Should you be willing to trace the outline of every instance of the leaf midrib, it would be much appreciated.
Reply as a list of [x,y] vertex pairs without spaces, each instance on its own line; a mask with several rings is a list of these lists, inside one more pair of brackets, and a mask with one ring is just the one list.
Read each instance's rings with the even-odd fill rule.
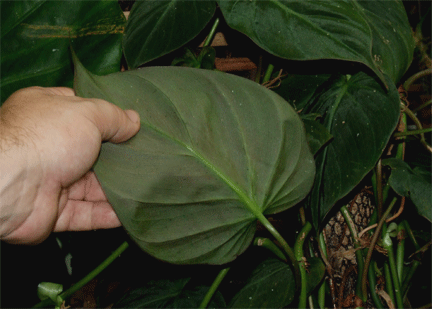
[[191,146],[186,144],[182,141],[176,139],[157,128],[146,122],[140,123],[158,133],[167,139],[177,143],[188,150],[191,154],[194,157],[202,163],[221,179],[224,182],[235,192],[242,202],[247,208],[255,217],[260,218],[262,214],[257,204],[251,199],[247,196],[245,192],[238,187],[232,180],[220,171],[209,161],[202,155]]
[[[142,122],[145,126],[160,134],[164,137],[168,139],[177,143],[188,150],[191,154],[208,168],[230,187],[237,195],[240,199],[244,206],[258,219],[262,218],[263,215],[255,201],[249,198],[245,192],[241,189],[228,177],[220,171],[209,161],[202,155],[191,146],[180,140],[176,139],[162,131],[158,128],[148,123]],[[143,79],[150,84],[162,94],[166,97],[173,107],[175,109],[176,113],[184,126],[191,143],[192,139],[182,118],[176,106],[157,85],[150,81],[151,80]]]

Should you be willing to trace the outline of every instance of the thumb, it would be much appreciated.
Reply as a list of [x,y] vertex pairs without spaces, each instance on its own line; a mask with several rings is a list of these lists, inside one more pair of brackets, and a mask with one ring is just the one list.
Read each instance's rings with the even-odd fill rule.
[[91,112],[93,122],[99,130],[101,134],[102,141],[107,141],[115,143],[123,142],[134,136],[140,130],[140,118],[138,113],[133,110],[123,110],[119,107],[106,101],[98,99],[92,99],[90,103],[94,103],[89,106],[91,106],[92,114]]

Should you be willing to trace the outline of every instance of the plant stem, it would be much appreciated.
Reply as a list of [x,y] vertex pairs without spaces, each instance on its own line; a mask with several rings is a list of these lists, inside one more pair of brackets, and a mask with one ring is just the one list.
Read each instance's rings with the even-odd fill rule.
[[199,307],[200,308],[206,308],[208,305],[211,299],[224,278],[230,269],[230,267],[226,268],[225,268],[220,271],[215,279],[212,284],[205,296]]
[[[66,300],[68,298],[94,278],[115,260],[122,253],[127,249],[129,245],[127,241],[125,241],[106,259],[93,270],[82,279],[75,284],[67,290],[59,295],[62,300]],[[34,308],[39,308],[49,306],[51,302],[44,301],[35,305]]]
[[265,73],[262,83],[263,84],[267,83],[270,79],[274,69],[274,65],[270,64],[269,64]]
[[400,282],[398,276],[396,266],[394,255],[393,245],[390,236],[386,234],[387,230],[387,224],[383,224],[382,234],[384,247],[388,252],[388,258],[390,269],[392,279],[394,288],[396,302],[397,308],[404,308],[403,304],[402,293],[400,286]]
[[206,47],[210,45],[214,37],[216,29],[219,24],[220,21],[219,18],[216,18],[214,23],[211,29],[209,34],[206,39],[203,45],[203,47]]
[[419,130],[412,130],[404,132],[399,132],[394,134],[393,136],[396,137],[403,137],[407,136],[414,135],[422,134],[432,132],[432,126],[431,128],[427,128]]
[[367,254],[364,265],[363,273],[362,278],[362,295],[367,295],[367,276],[370,263],[373,251],[376,243],[380,234],[381,230],[382,227],[385,222],[385,219],[388,215],[395,204],[398,198],[394,198],[380,220],[372,238]]
[[[318,291],[318,304],[321,309],[324,309],[325,307],[325,279],[321,284]],[[327,251],[324,238],[323,233],[321,232],[318,237],[319,243],[320,248],[321,246],[321,250],[324,255],[325,259],[327,259]]]
[[406,233],[404,223],[403,225],[403,222],[398,225],[397,230],[397,236],[398,242],[396,254],[396,265],[399,282],[402,283],[403,281],[403,271],[404,261],[405,245],[405,241]]
[[405,226],[406,231],[409,238],[413,244],[416,250],[416,251],[420,250],[420,246],[417,241],[408,222],[409,221],[403,220],[403,222]]
[[125,241],[106,259],[92,271],[86,276],[69,289],[59,295],[65,300],[94,278],[107,267],[128,248],[129,245],[127,241]]
[[258,65],[257,72],[255,77],[255,81],[256,83],[260,83],[262,68],[262,64],[263,62],[262,57],[260,54]]
[[388,262],[384,262],[384,269],[385,285],[387,293],[394,304],[396,304],[395,299],[391,274]]
[[382,216],[383,210],[383,199],[382,180],[382,162],[380,158],[377,163],[376,170],[376,180],[377,194],[378,220],[380,220]]
[[413,110],[413,113],[416,113],[426,107],[432,104],[432,99],[431,99],[426,102],[422,104]]
[[260,237],[256,237],[254,240],[254,245],[256,246],[263,247],[269,250],[275,254],[278,258],[286,262],[288,261],[286,257],[282,251],[280,249],[274,242],[267,238]]
[[415,74],[408,78],[403,85],[405,90],[408,91],[411,86],[416,80],[421,78],[432,74],[432,69],[426,69]]
[[306,218],[305,211],[303,206],[302,205],[299,209],[299,213],[302,225],[303,227],[306,223]]
[[[398,144],[397,148],[396,157],[397,158],[402,160],[404,159],[405,149],[405,142],[401,142],[403,143]],[[405,113],[401,113],[400,122],[400,127],[402,128],[402,132],[399,133],[405,134],[407,131],[407,117]],[[398,132],[397,134],[399,134]]]
[[314,309],[314,305],[312,296],[310,296],[308,297],[309,307],[310,309]]
[[[419,130],[424,130],[420,121],[416,116],[405,104],[401,102],[402,111],[407,114],[408,117],[414,122],[418,129]],[[420,141],[425,148],[430,152],[432,152],[432,147],[427,143],[425,138],[424,133],[420,133]]]
[[401,290],[404,294],[406,293],[410,284],[410,282],[414,275],[417,269],[421,264],[421,262],[417,260],[414,260],[406,275],[402,285]]
[[[407,292],[410,282],[416,270],[420,265],[421,264],[419,260],[414,260],[403,282],[402,287],[402,292],[405,293]],[[404,220],[402,223],[404,224],[409,240],[410,239],[414,246],[416,251],[420,251],[420,246],[415,238],[415,237],[412,231],[408,222],[408,221]]]
[[299,303],[298,308],[306,308],[307,298],[307,278],[306,267],[304,259],[303,246],[306,238],[313,226],[308,222],[306,222],[299,234],[296,240],[294,247],[295,256],[298,262],[300,262],[301,285],[301,289]]
[[293,266],[296,282],[299,286],[301,282],[301,278],[299,264],[292,249],[291,248],[285,240],[268,220],[262,213],[255,213],[255,214],[257,218],[269,232],[273,235],[280,245],[284,251],[286,255],[290,260]]
[[[365,302],[367,301],[367,295],[363,295],[361,289],[361,283],[364,264],[364,258],[361,249],[355,251],[356,260],[357,260],[358,273],[358,277],[356,287],[356,292],[357,296]],[[361,247],[360,243],[358,242],[358,238],[356,229],[352,220],[351,215],[346,206],[342,206],[340,210],[350,231],[351,236],[354,244],[354,248],[357,249]]]
[[[384,308],[384,306],[376,292],[376,285],[377,285],[376,281],[376,277],[374,269],[374,267],[369,267],[368,273],[369,285],[369,289],[371,296],[372,299],[374,303],[377,308]],[[376,263],[374,260],[374,264]]]

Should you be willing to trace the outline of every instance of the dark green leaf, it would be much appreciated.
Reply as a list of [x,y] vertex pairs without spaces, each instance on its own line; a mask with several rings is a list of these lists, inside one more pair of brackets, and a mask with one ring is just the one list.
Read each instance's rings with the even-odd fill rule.
[[113,74],[102,77],[91,75],[77,61],[75,87],[78,95],[85,97],[97,97],[113,102],[124,109],[131,108],[137,110],[141,117],[141,130],[134,138],[120,145],[104,144],[95,167],[96,175],[122,223],[131,236],[144,250],[158,258],[175,263],[225,263],[234,259],[250,245],[256,228],[256,218],[288,209],[304,198],[311,188],[315,170],[312,154],[310,153],[301,119],[281,97],[254,82],[233,75],[207,70],[178,67],[153,67]]
[[330,78],[330,74],[324,74],[304,75],[292,74],[289,75],[281,81],[281,85],[277,88],[273,90],[280,95],[292,105],[296,110],[301,111],[303,108],[313,96],[315,92],[320,86]]
[[216,52],[214,48],[208,46],[203,48],[197,58],[194,53],[188,48],[184,48],[181,56],[177,57],[172,61],[171,65],[176,66],[180,66],[196,68],[201,68],[211,70],[213,70],[215,61]]
[[286,59],[301,60],[326,59],[336,59],[360,62],[371,68],[380,78],[382,82],[386,83],[382,70],[391,77],[395,82],[407,68],[411,60],[414,47],[405,11],[401,2],[397,1],[383,1],[379,2],[363,1],[347,1],[333,0],[321,1],[285,0],[263,1],[253,0],[249,1],[234,1],[220,0],[218,3],[229,26],[247,35],[259,46],[265,50],[275,55]]
[[408,18],[402,1],[357,1],[360,10],[362,10],[364,17],[372,31],[372,56],[379,70],[390,76],[394,83],[398,82],[409,67],[412,61],[414,49],[415,46],[411,28],[409,24]]
[[[134,289],[126,294],[119,302],[114,305],[114,308],[198,308],[202,300],[205,296],[209,288],[206,286],[198,286],[189,288],[186,286],[190,279],[188,278],[181,278],[183,279],[169,280],[164,280],[152,281],[139,288]],[[210,307],[217,308],[222,308],[226,306],[224,299],[220,292],[216,292],[209,304]]]
[[305,126],[308,143],[312,153],[315,155],[320,149],[332,139],[332,136],[327,129],[327,128],[317,121],[308,119],[302,119]]
[[432,177],[431,171],[418,167],[413,169],[406,163],[402,160],[393,158],[383,160],[383,165],[391,167],[391,174],[388,182],[395,192],[402,196],[410,197],[416,207],[420,215],[432,222]]
[[70,51],[70,44],[74,46],[86,67],[93,72],[100,74],[106,74],[120,70],[121,50],[121,34],[123,30],[125,19],[117,1],[81,1],[77,0],[63,1],[32,1],[1,1],[1,99],[2,103],[11,94],[18,89],[30,86],[72,86],[73,75]]
[[137,1],[132,8],[127,24],[123,42],[125,57],[130,68],[135,68],[150,61],[166,54],[182,46],[198,35],[201,31],[214,15],[216,4],[214,1],[184,0],[172,0],[162,1],[146,0],[144,1]]
[[182,279],[170,280],[165,280],[151,281],[142,287],[134,289],[125,295],[119,302],[114,305],[114,308],[166,308],[170,302],[181,294],[185,286],[190,280],[190,278],[180,278]]
[[294,276],[289,266],[285,263],[277,259],[270,258],[259,265],[254,271],[245,286],[233,298],[228,307],[233,308],[281,308],[290,304],[294,298],[296,289]]
[[[351,191],[375,165],[382,153],[398,121],[400,110],[399,95],[394,85],[388,90],[384,90],[378,81],[364,73],[360,72],[350,78],[343,76],[330,83],[327,89],[306,109],[306,113],[318,113],[323,115],[323,124],[333,136],[333,139],[316,158],[317,172],[314,187],[308,201],[312,213],[314,225],[317,229],[319,223],[336,202]],[[387,84],[392,85],[389,79]]]
[[198,61],[200,62],[200,68],[211,70],[214,69],[215,66],[216,52],[214,48],[210,46],[205,46],[201,51],[198,57]]
[[308,261],[307,272],[307,295],[310,295],[312,292],[318,285],[322,280],[324,278],[325,272],[325,266],[322,260],[319,258],[312,257],[307,260]]
[[178,57],[177,57],[172,61],[171,65],[176,66],[182,66],[196,68],[200,68],[200,62],[192,51],[188,48],[184,48],[182,54]]

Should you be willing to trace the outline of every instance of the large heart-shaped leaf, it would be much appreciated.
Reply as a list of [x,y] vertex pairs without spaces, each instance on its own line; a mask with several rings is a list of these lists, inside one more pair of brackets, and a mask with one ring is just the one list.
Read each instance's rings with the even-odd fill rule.
[[11,94],[18,89],[30,86],[72,86],[73,74],[70,47],[72,43],[86,67],[94,73],[105,74],[120,71],[121,49],[121,34],[123,30],[125,20],[117,1],[83,1],[77,0],[63,1],[31,0],[21,1],[1,1],[1,79],[0,86],[2,103]]
[[295,279],[289,265],[277,259],[270,258],[260,264],[254,271],[244,287],[234,296],[228,307],[231,308],[281,308],[290,304],[295,296]]
[[[329,84],[328,88],[321,93],[316,99],[310,102],[306,112],[323,115],[323,123],[333,137],[333,139],[316,158],[317,174],[312,192],[308,200],[311,210],[315,227],[318,228],[318,224],[336,202],[351,191],[375,165],[382,153],[398,121],[400,110],[399,95],[395,86],[391,86],[388,90],[384,90],[378,81],[364,73],[360,72],[349,78],[342,76]],[[390,79],[387,84],[392,85]]]
[[371,2],[330,0],[325,1],[283,0],[262,1],[256,0],[239,1],[229,0],[219,0],[218,3],[229,26],[245,34],[263,49],[279,57],[296,60],[329,59],[336,59],[360,62],[371,68],[380,78],[382,82],[387,83],[381,70],[390,76],[394,81],[401,77],[411,61],[414,47],[411,31],[403,5],[398,1]]
[[248,247],[255,232],[256,218],[263,219],[263,214],[271,214],[290,208],[304,198],[311,188],[315,170],[313,158],[308,147],[302,122],[290,105],[275,93],[249,80],[220,72],[180,67],[152,67],[99,77],[89,73],[77,61],[75,87],[78,96],[97,97],[113,102],[123,108],[137,109],[141,117],[141,130],[133,139],[120,145],[104,144],[94,169],[110,202],[114,207],[122,223],[131,236],[144,250],[158,258],[175,263],[225,263],[234,259]]
[[130,68],[135,68],[149,61],[164,55],[182,46],[198,35],[213,16],[216,8],[216,1],[182,0],[172,0],[162,1],[147,0],[143,1],[137,1],[132,8],[127,24],[123,42],[125,57]]

